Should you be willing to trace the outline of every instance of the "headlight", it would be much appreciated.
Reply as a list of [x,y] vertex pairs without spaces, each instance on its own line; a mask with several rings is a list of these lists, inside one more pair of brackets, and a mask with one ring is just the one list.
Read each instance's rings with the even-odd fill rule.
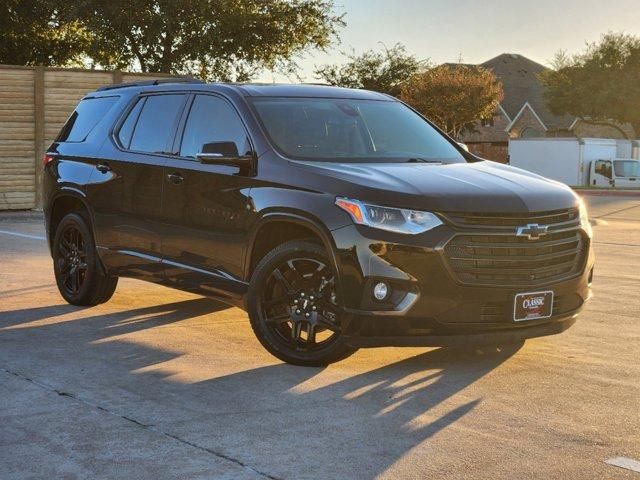
[[589,235],[587,236],[592,237],[593,233],[592,227],[589,221],[587,209],[585,204],[581,199],[579,205],[579,209],[581,228]]
[[354,222],[374,228],[400,233],[409,234],[417,234],[425,232],[434,228],[442,224],[442,221],[433,213],[421,211],[393,208],[368,204],[355,200],[338,197],[335,204],[350,214]]

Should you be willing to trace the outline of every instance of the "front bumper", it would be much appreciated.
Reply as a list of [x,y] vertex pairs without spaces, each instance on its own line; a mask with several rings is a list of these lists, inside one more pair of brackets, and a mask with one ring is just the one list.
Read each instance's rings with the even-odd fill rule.
[[[590,282],[594,260],[591,245],[587,241],[583,267],[577,275],[560,282],[513,286],[483,286],[463,284],[452,273],[440,247],[458,232],[444,225],[422,235],[412,236],[389,233],[352,225],[333,231],[343,304],[343,336],[348,344],[359,347],[376,346],[429,346],[494,344],[518,342],[524,339],[560,333],[570,327],[590,296]],[[551,318],[519,322],[513,320],[514,299],[517,293],[552,290],[554,294],[553,314]],[[372,286],[379,281],[387,282],[397,294],[387,305],[376,302],[371,295]]]

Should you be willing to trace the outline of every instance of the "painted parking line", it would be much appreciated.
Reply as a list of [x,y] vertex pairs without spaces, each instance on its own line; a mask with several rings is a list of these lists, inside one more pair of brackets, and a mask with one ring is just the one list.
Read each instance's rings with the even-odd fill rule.
[[45,240],[47,239],[43,236],[33,235],[14,232],[4,230],[0,230],[0,234],[9,235],[18,237],[31,239],[36,240]]
[[606,460],[605,463],[618,467],[640,473],[640,461],[625,457],[617,457]]

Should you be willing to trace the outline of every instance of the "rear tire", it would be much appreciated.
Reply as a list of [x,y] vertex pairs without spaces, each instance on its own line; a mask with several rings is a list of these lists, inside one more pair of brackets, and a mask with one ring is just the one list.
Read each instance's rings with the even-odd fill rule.
[[87,222],[80,213],[69,213],[61,220],[56,230],[52,250],[55,279],[61,295],[70,304],[81,306],[91,306],[106,302],[112,297],[117,285],[118,277],[110,276],[105,273],[98,257],[94,240]]
[[305,366],[322,366],[344,359],[357,350],[345,344],[340,332],[340,310],[337,305],[335,283],[336,274],[324,249],[317,244],[305,241],[291,241],[277,247],[263,258],[254,271],[247,296],[248,312],[253,330],[259,341],[271,354],[288,363]]

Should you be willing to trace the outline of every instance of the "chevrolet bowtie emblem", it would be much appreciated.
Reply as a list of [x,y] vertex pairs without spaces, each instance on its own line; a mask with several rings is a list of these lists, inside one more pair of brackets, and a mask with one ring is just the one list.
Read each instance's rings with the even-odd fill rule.
[[530,240],[537,240],[542,236],[548,233],[548,225],[530,224],[525,225],[527,226],[521,226],[517,227],[516,232],[516,236],[522,236],[526,237]]

